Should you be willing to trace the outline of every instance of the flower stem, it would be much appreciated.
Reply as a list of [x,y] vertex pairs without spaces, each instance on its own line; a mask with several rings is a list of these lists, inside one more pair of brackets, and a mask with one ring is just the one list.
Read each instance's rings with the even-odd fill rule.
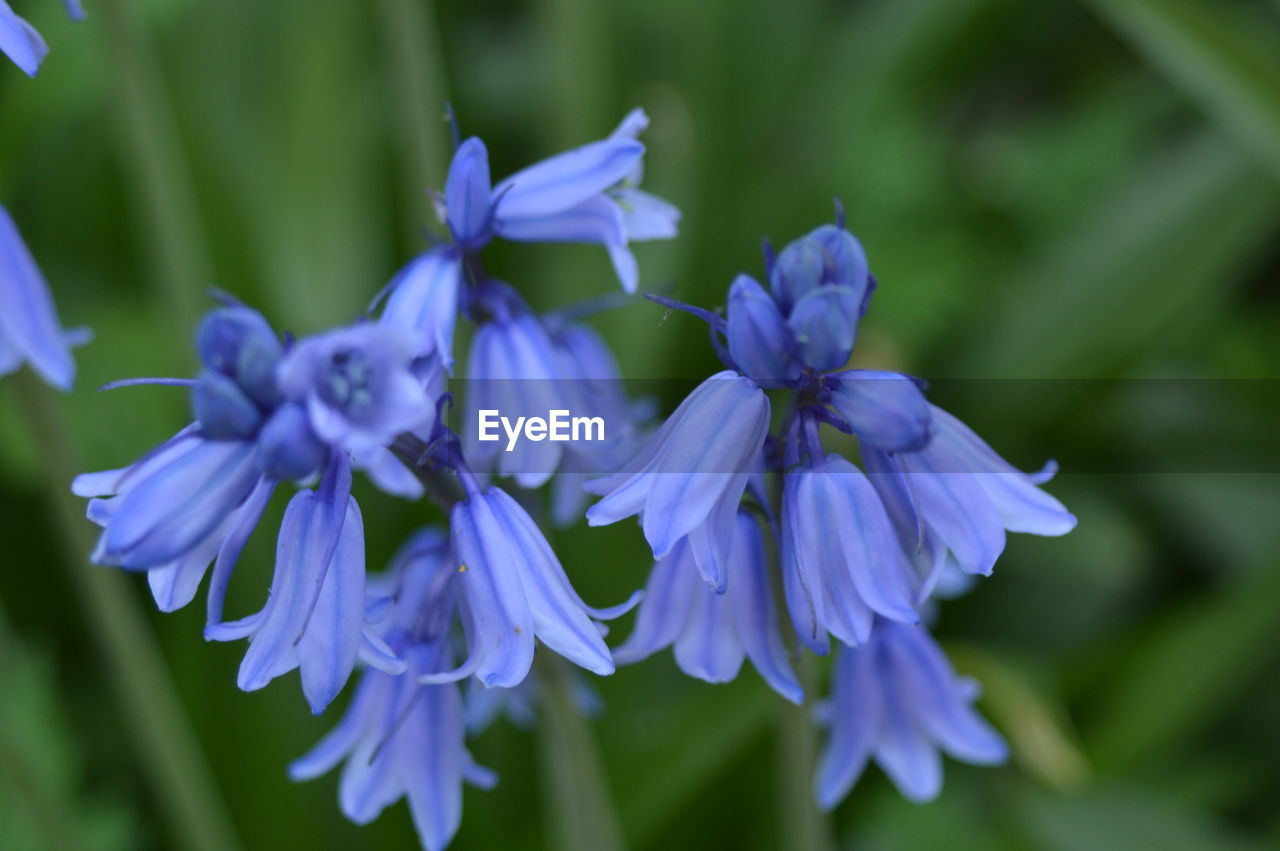
[[540,741],[548,807],[552,817],[550,847],[571,851],[613,851],[626,847],[595,738],[586,719],[576,705],[572,694],[570,674],[565,661],[544,652],[537,656],[539,682],[544,705]]
[[93,543],[92,528],[83,516],[82,507],[69,490],[70,480],[79,468],[63,418],[50,393],[28,369],[14,377],[20,409],[45,468],[49,508],[58,525],[63,559],[71,574],[70,582],[91,628],[120,712],[141,764],[141,768],[166,819],[175,845],[211,851],[239,847],[207,763],[184,716],[176,689],[149,633],[144,614],[126,584],[127,578],[113,569],[92,566],[87,559]]
[[153,263],[152,275],[178,334],[194,326],[199,314],[201,293],[214,283],[211,262],[198,235],[200,231],[191,187],[174,117],[164,94],[161,77],[144,30],[138,21],[140,5],[122,0],[101,0],[95,11],[101,14],[107,55],[112,66],[121,162],[145,217],[141,229]]
[[[825,851],[834,847],[827,818],[817,808],[813,792],[817,747],[817,731],[813,721],[811,700],[799,706],[779,700],[778,739],[781,785],[780,845],[798,851]],[[801,653],[797,668],[797,674],[807,695],[812,696],[815,684],[814,658],[809,653]]]

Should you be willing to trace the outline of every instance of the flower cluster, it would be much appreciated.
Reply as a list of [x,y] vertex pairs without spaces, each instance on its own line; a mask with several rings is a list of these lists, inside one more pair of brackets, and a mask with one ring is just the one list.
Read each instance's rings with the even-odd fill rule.
[[[616,666],[600,625],[634,607],[642,592],[614,608],[594,609],[578,596],[543,533],[519,500],[482,477],[495,460],[449,428],[441,411],[451,402],[444,383],[453,368],[453,336],[459,314],[477,322],[470,369],[482,379],[559,381],[559,394],[592,388],[627,421],[632,404],[610,383],[618,369],[601,337],[561,315],[537,316],[513,287],[486,276],[479,252],[493,238],[599,242],[608,248],[625,286],[636,286],[628,241],[674,235],[678,215],[673,207],[636,189],[643,147],[635,138],[647,121],[638,109],[609,138],[545,161],[490,187],[484,145],[476,138],[460,144],[439,210],[450,237],[415,259],[391,281],[378,317],[297,340],[277,333],[260,313],[233,301],[205,316],[194,340],[202,367],[195,379],[134,379],[110,385],[165,384],[189,389],[193,421],[129,467],[78,476],[72,490],[88,500],[88,518],[102,528],[93,561],[147,574],[158,607],[169,612],[191,603],[209,573],[205,636],[212,641],[249,640],[236,683],[248,692],[296,669],[313,713],[325,711],[361,664],[365,671],[342,724],[291,770],[295,778],[315,777],[350,753],[339,794],[344,813],[365,823],[398,798],[406,796],[424,846],[446,846],[459,824],[463,778],[488,786],[494,779],[467,757],[459,682],[470,679],[486,689],[517,690],[530,674],[536,641],[595,675],[610,675]],[[412,536],[386,577],[367,574],[362,510],[352,494],[353,471],[363,472],[382,492],[417,499],[432,485],[449,513],[449,531],[429,530]],[[294,488],[278,531],[275,570],[263,608],[233,621],[223,614],[236,563],[280,484]],[[542,466],[505,469],[522,489],[541,486],[560,465],[579,478],[630,450],[625,427],[622,441],[535,458]],[[582,504],[577,494],[557,492],[555,515],[566,521]],[[28,347],[18,349],[40,367],[48,353]]]
[[[1004,757],[1003,743],[969,708],[975,692],[956,677],[923,625],[921,613],[945,571],[989,575],[1010,531],[1059,536],[1075,526],[1075,517],[1040,488],[1054,469],[1028,476],[1009,465],[959,420],[926,401],[920,381],[903,374],[846,368],[874,286],[862,246],[844,227],[841,212],[835,225],[818,228],[775,255],[766,247],[767,288],[745,274],[732,281],[725,317],[661,297],[653,299],[708,321],[724,369],[691,392],[640,455],[621,472],[589,484],[603,498],[587,511],[589,523],[601,526],[636,515],[657,561],[633,636],[614,655],[629,662],[672,644],[683,671],[714,683],[733,678],[746,654],[777,693],[798,703],[803,694],[780,642],[756,513],[777,529],[784,603],[800,645],[824,656],[839,642],[834,702],[826,715],[833,734],[816,786],[820,803],[831,807],[847,793],[869,756],[874,756],[908,797],[919,801],[936,795],[941,785],[936,745],[969,762],[993,762]],[[857,438],[863,468],[823,446],[824,427]],[[778,431],[770,433],[772,394],[786,403]]]

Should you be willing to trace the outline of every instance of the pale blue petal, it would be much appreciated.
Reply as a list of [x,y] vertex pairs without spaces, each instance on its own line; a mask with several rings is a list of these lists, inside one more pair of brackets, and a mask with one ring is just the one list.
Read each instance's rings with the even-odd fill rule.
[[764,540],[758,522],[746,511],[737,514],[731,560],[731,578],[726,594],[733,609],[739,637],[744,650],[760,674],[773,689],[789,701],[799,704],[803,701],[803,691],[796,677],[781,639],[773,595],[769,579]]
[[624,643],[612,651],[616,664],[629,664],[637,662],[674,643],[684,627],[695,598],[705,584],[698,576],[696,566],[686,544],[682,542],[676,545],[667,557],[658,561],[652,569],[638,613],[633,631]]
[[348,498],[348,505],[338,544],[329,563],[319,592],[298,644],[302,688],[313,713],[320,714],[344,687],[353,669],[361,647],[364,620],[365,562],[363,523],[355,498]]
[[622,181],[644,152],[644,146],[637,141],[620,137],[592,143],[550,158],[518,172],[500,183],[493,194],[498,197],[497,214],[504,227],[514,220],[542,217],[574,207]]
[[678,665],[686,674],[713,683],[729,682],[735,678],[741,667],[745,654],[739,637],[733,609],[725,595],[718,594],[705,585],[695,593],[684,629],[675,644],[675,657]]
[[48,52],[47,46],[37,31],[15,13],[5,0],[0,0],[0,53],[4,53],[25,73],[31,77],[35,76],[42,61]]
[[906,376],[895,373],[866,370],[853,370],[839,375],[839,382],[832,392],[832,406],[849,424],[862,441],[884,451],[916,451],[929,441],[932,431],[930,407],[916,383]]
[[[74,381],[75,365],[58,318],[49,288],[7,210],[0,205],[0,336],[11,353],[26,361],[50,384],[64,390],[69,389]],[[0,48],[8,52],[5,35],[9,28],[23,25],[20,18],[6,21],[5,14],[13,15],[0,1]]]
[[452,369],[452,347],[462,280],[461,252],[452,247],[440,247],[421,254],[399,271],[389,286],[389,294],[380,319],[381,324],[392,327],[412,336],[416,343],[415,356],[420,357],[439,354],[446,369]]
[[882,690],[875,667],[873,652],[866,649],[841,648],[837,656],[833,685],[833,699],[830,705],[830,736],[824,748],[818,765],[815,783],[816,796],[820,807],[825,810],[831,810],[844,799],[863,772],[881,729],[884,711]]
[[450,227],[455,239],[460,245],[469,246],[483,236],[486,226],[490,223],[492,200],[491,184],[487,151],[483,142],[477,138],[469,138],[459,146],[451,163],[446,185],[445,203]]
[[854,345],[859,317],[860,295],[851,288],[842,286],[824,286],[809,291],[793,307],[788,318],[788,324],[795,338],[800,359],[811,368],[821,371],[837,369],[847,362]]

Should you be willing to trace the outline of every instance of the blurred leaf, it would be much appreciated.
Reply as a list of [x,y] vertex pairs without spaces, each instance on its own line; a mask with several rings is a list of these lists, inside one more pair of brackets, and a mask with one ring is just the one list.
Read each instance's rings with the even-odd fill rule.
[[45,849],[122,849],[136,847],[137,839],[133,814],[117,803],[86,795],[82,785],[84,757],[78,750],[83,741],[69,725],[61,707],[66,697],[57,693],[54,667],[45,656],[11,640],[0,623],[0,751],[0,842],[9,851]]
[[1268,562],[1212,596],[1200,594],[1194,601],[1163,614],[1157,623],[1141,631],[1140,644],[1106,687],[1108,694],[1101,716],[1086,731],[1086,743],[1096,765],[1107,770],[1123,770],[1141,761],[1168,754],[1216,718],[1247,682],[1269,670],[1276,657],[1276,639],[1280,634],[1280,566],[1273,557]]
[[1264,843],[1243,838],[1211,817],[1160,797],[1147,790],[1116,785],[1096,788],[1081,796],[1060,797],[1026,788],[1016,795],[1017,813],[1031,837],[1031,847],[1053,851],[1129,851],[1140,848],[1159,848],[1165,851],[1242,851],[1265,848]]
[[982,704],[992,720],[1007,735],[1014,758],[1038,779],[1059,791],[1068,791],[1080,788],[1089,780],[1089,764],[1073,740],[1074,734],[1068,732],[1064,708],[1043,695],[1021,671],[994,656],[972,647],[949,648],[949,655],[959,672],[975,678],[982,686]]
[[1110,200],[1013,276],[1003,303],[995,306],[988,321],[973,329],[956,374],[1010,377],[1100,377],[1111,375],[1156,343],[1179,321],[1204,314],[1206,304],[1218,302],[1270,239],[1280,213],[1280,196],[1272,182],[1228,143],[1204,133],[1183,142],[1116,189]]
[[1087,0],[1090,4],[1155,66],[1194,99],[1266,164],[1276,177],[1280,177],[1280,65],[1276,61],[1274,40],[1266,44],[1257,34],[1268,22],[1261,18],[1255,28],[1231,17],[1233,10],[1194,0]]

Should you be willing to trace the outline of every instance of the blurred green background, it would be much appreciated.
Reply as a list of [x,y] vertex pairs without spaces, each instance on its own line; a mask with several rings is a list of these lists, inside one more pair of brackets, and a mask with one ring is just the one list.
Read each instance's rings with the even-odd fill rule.
[[[208,286],[220,285],[300,334],[350,319],[415,251],[449,155],[442,102],[454,103],[464,131],[487,139],[496,177],[564,147],[604,135],[633,104],[650,111],[646,186],[684,209],[680,239],[639,249],[643,285],[712,307],[738,270],[760,274],[759,236],[781,243],[828,219],[838,194],[881,282],[854,359],[935,378],[1092,379],[1038,386],[1037,403],[987,385],[977,404],[952,385],[947,404],[1015,463],[1031,469],[1053,454],[1065,467],[1052,488],[1081,518],[1064,540],[1014,538],[994,577],[943,609],[936,629],[960,668],[986,682],[983,708],[1013,743],[1014,762],[993,771],[948,762],[943,798],[927,807],[905,803],[874,767],[831,819],[842,847],[873,849],[1249,849],[1280,845],[1280,480],[1277,463],[1275,384],[1213,381],[1141,385],[1125,378],[1276,379],[1280,364],[1280,4],[1266,0],[882,0],[878,2],[719,0],[544,0],[536,2],[86,0],[89,20],[72,25],[54,0],[13,0],[53,47],[37,81],[0,67],[0,191],[52,284],[66,325],[92,325],[75,393],[59,398],[10,378],[0,388],[0,846],[182,849],[218,837],[198,825],[176,828],[147,768],[167,759],[163,740],[139,747],[164,703],[134,671],[105,662],[103,623],[85,616],[84,597],[102,593],[115,629],[143,611],[140,641],[162,654],[217,790],[197,806],[249,848],[413,848],[415,840],[403,803],[363,829],[340,817],[334,776],[296,786],[284,771],[338,716],[311,718],[293,676],[251,695],[233,687],[242,647],[202,641],[203,606],[158,616],[139,576],[111,582],[78,566],[86,524],[68,524],[66,499],[46,500],[51,478],[124,464],[186,422],[184,394],[158,387],[93,394],[111,378],[190,374],[190,337]],[[785,801],[795,784],[778,763],[779,702],[750,670],[722,688],[682,678],[666,654],[596,684],[608,708],[594,725],[628,843],[634,848],[787,847]],[[494,792],[468,790],[457,848],[551,847],[538,736],[501,722],[473,743],[477,759],[502,774]],[[692,378],[716,368],[699,323],[636,304],[598,317],[628,376]],[[590,247],[496,246],[490,265],[542,309],[616,288],[603,251]],[[555,544],[584,597],[610,603],[644,581],[650,562],[637,530],[622,527],[560,533]],[[365,490],[360,493],[374,566],[433,511]],[[232,585],[231,613],[255,611],[266,594],[274,536],[258,531]],[[69,424],[72,453],[51,457],[52,428],[27,421],[31,399],[48,399]],[[1178,459],[1208,449],[1226,473],[1183,472]]]

